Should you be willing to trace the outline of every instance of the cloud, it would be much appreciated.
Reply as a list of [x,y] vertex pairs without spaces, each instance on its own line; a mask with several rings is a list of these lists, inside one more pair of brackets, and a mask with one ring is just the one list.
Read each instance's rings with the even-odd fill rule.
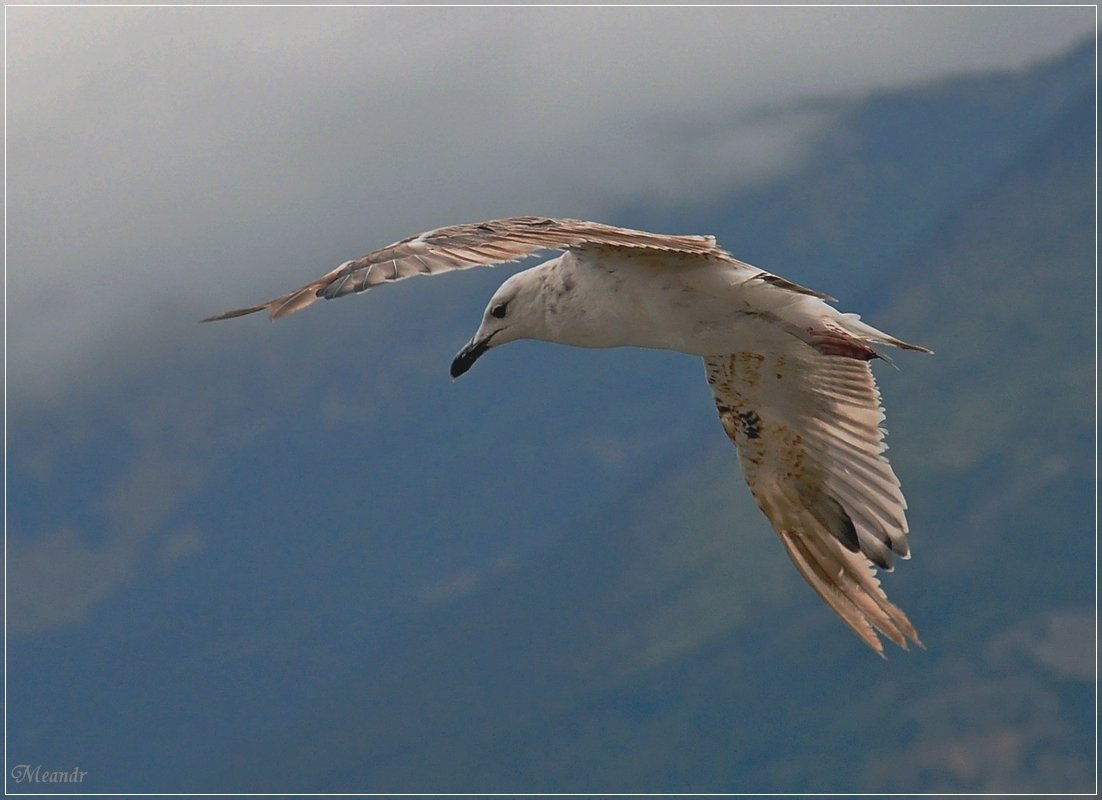
[[9,538],[8,629],[14,633],[36,633],[82,621],[99,603],[136,578],[148,561],[147,541],[153,537],[160,545],[162,566],[169,567],[183,563],[201,549],[201,538],[194,524],[166,532],[163,524],[201,484],[202,468],[182,457],[177,447],[166,452],[146,450],[120,473],[101,501],[90,504],[86,528],[68,524],[28,537],[25,530]]
[[[18,634],[38,633],[81,622],[117,590],[149,575],[153,566],[167,571],[182,566],[204,550],[204,532],[190,517],[202,511],[193,502],[207,484],[218,459],[245,446],[271,428],[272,420],[255,413],[246,376],[218,383],[217,396],[193,389],[189,381],[205,382],[201,371],[175,378],[163,375],[109,410],[98,404],[74,404],[40,424],[23,424],[26,417],[15,420],[10,468],[25,481],[10,496],[11,527],[8,533],[8,630]],[[287,402],[287,395],[276,395],[279,402]]]
[[1096,624],[1093,608],[1084,607],[1049,610],[1021,622],[994,638],[987,648],[991,661],[998,666],[1015,665],[1023,654],[1057,678],[1088,683],[1095,680],[1094,635]]
[[172,532],[166,537],[161,548],[160,558],[163,565],[168,569],[184,563],[198,556],[205,548],[204,536],[198,527],[193,525],[186,525],[180,529]]
[[674,204],[764,178],[799,162],[822,117],[808,100],[921,81],[957,71],[1012,67],[1055,52],[1094,31],[1090,8],[489,8],[93,7],[12,7],[7,11],[8,267],[10,388],[15,403],[45,398],[103,378],[105,363],[129,364],[126,353],[146,332],[283,290],[365,249],[429,226],[515,213],[605,217],[629,203]]
[[72,529],[61,528],[28,540],[12,539],[8,545],[8,630],[14,634],[44,631],[82,621],[88,612],[130,578],[137,560],[142,537],[139,532],[127,532],[97,547]]
[[479,590],[487,584],[513,571],[517,565],[515,559],[509,556],[500,556],[488,565],[477,569],[464,569],[443,581],[435,582],[422,588],[419,593],[420,601],[427,606],[448,605]]

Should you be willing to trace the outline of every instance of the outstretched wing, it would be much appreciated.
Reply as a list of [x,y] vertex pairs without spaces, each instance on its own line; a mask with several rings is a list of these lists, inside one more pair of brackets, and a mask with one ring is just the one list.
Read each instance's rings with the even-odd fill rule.
[[764,354],[744,352],[704,359],[707,373],[723,426],[737,447],[745,477],[759,506],[775,528],[795,566],[830,607],[875,651],[884,654],[877,631],[904,648],[907,639],[922,644],[904,612],[888,601],[874,573],[874,565],[891,570],[894,556],[908,557],[906,505],[896,477],[883,454],[882,410],[877,389],[867,361],[840,355],[826,355],[795,346],[785,352]]
[[211,321],[233,318],[267,309],[271,319],[283,317],[309,305],[319,298],[331,299],[368,290],[377,285],[421,274],[432,274],[515,261],[541,250],[574,248],[589,245],[666,251],[687,254],[727,256],[709,236],[662,235],[578,220],[531,217],[513,217],[497,220],[440,228],[405,239],[345,263],[309,284],[267,302],[227,312],[204,320]]

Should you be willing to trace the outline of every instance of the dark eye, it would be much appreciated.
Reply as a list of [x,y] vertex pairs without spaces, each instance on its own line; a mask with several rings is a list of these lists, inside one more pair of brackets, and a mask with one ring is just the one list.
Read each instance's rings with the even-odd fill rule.
[[507,303],[498,303],[493,306],[490,311],[491,316],[500,319],[505,317],[507,312]]

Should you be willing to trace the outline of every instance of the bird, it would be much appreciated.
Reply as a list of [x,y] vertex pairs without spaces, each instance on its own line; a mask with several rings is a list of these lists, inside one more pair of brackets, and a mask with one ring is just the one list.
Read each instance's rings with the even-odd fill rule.
[[895,558],[910,558],[905,502],[898,479],[884,454],[884,411],[869,362],[886,357],[885,346],[930,353],[929,348],[904,342],[834,308],[835,299],[734,258],[710,236],[661,234],[567,218],[521,216],[437,228],[402,240],[342,264],[308,284],[266,302],[205,318],[206,323],[267,311],[271,320],[281,319],[322,299],[335,299],[410,277],[518,261],[546,251],[562,251],[555,257],[507,277],[490,299],[475,333],[453,358],[449,372],[454,382],[491,349],[522,338],[590,348],[637,347],[678,351],[701,358],[723,430],[734,443],[748,488],[800,574],[861,641],[884,657],[881,635],[901,647],[923,644],[907,615],[885,596],[877,571],[892,572]]

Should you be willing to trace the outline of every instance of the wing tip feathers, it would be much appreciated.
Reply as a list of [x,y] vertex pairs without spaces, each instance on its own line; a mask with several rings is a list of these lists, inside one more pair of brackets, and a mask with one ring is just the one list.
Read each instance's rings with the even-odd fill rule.
[[205,323],[225,320],[248,315],[261,311],[269,307],[269,304],[260,304],[260,305],[241,308],[229,311],[216,315],[201,319],[199,323]]

